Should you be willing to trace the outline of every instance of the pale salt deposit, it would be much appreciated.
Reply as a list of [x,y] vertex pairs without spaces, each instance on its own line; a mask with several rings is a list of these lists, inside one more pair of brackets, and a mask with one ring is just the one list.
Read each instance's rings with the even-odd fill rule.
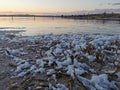
[[[34,76],[36,75],[43,74],[48,75],[50,79],[52,75],[56,75],[57,73],[61,71],[70,76],[73,80],[77,78],[84,86],[85,87],[90,90],[111,90],[109,89],[115,90],[119,90],[120,88],[118,87],[120,84],[117,80],[118,79],[113,79],[113,76],[109,77],[109,75],[111,75],[110,71],[113,71],[112,76],[117,75],[117,77],[120,77],[119,71],[115,73],[116,68],[120,68],[120,67],[117,67],[115,63],[119,64],[120,60],[119,58],[120,52],[120,35],[114,35],[94,34],[70,34],[54,35],[50,34],[48,35],[29,37],[17,37],[13,39],[9,39],[9,38],[2,35],[0,35],[0,41],[4,41],[9,46],[5,47],[10,54],[11,55],[7,54],[6,55],[14,58],[12,59],[16,62],[17,66],[15,70],[16,76],[25,78],[28,75]],[[49,88],[51,88],[54,90],[69,90],[69,87],[68,87],[57,81],[56,86],[52,86],[52,83],[49,83]],[[12,48],[12,45],[15,45],[19,48]],[[0,47],[1,51],[3,47]]]

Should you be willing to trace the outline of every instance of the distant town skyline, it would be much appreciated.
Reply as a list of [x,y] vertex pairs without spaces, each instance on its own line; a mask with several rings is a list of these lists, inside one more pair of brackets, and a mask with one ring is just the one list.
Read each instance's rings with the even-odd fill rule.
[[[50,13],[54,14],[59,13],[57,14],[70,13],[80,13],[81,10],[82,14],[84,12],[95,12],[93,11],[99,12],[100,10],[102,11],[106,10],[111,11],[109,10],[117,12],[117,9],[119,13],[120,9],[120,0],[97,0],[99,1],[95,0],[0,0],[0,14],[18,14],[22,13],[23,15],[23,13],[30,14],[52,14]],[[97,8],[98,10],[98,11],[96,10]]]

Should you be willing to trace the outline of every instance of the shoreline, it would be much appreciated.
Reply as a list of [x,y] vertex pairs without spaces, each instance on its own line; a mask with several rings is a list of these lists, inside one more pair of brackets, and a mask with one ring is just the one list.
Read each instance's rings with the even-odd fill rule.
[[[90,89],[88,90],[98,89],[102,90],[103,89],[108,89],[119,90],[120,88],[120,82],[119,84],[120,78],[120,34],[114,35],[116,34],[76,34],[70,33],[72,34],[67,34],[53,35],[53,34],[34,36],[16,36],[13,30],[10,34],[10,31],[7,32],[7,31],[2,34],[0,34],[0,63],[3,67],[0,68],[0,71],[4,71],[0,73],[0,88],[4,90],[5,89],[9,90],[16,89],[21,89],[26,90],[24,89],[36,90],[40,89],[45,90],[53,89],[54,90],[59,89],[68,90],[72,90],[80,88],[83,90]],[[10,68],[5,70],[4,69],[5,67]],[[7,86],[6,84],[7,81]]]
[[34,18],[34,19],[38,17],[41,17],[46,18],[44,17],[53,18],[60,18],[69,19],[84,20],[105,20],[116,21],[120,21],[120,13],[108,13],[104,12],[104,13],[95,14],[91,14],[77,15],[39,15],[25,14],[21,14],[15,15],[17,14],[9,15],[0,15],[0,17],[11,17],[13,19],[17,17],[18,18]]

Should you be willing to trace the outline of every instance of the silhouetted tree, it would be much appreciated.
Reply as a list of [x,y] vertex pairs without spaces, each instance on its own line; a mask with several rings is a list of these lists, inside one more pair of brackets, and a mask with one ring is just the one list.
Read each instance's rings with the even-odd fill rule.
[[107,13],[105,12],[104,11],[103,16],[106,17]]

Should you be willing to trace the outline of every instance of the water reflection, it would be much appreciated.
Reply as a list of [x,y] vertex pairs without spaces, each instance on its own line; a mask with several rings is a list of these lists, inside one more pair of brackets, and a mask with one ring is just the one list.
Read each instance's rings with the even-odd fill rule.
[[120,21],[119,19],[119,23],[120,25]]
[[[31,17],[33,18],[27,17],[29,18],[22,18],[13,17],[9,18],[0,18],[0,30],[19,30],[24,29],[27,31],[22,34],[25,35],[32,35],[47,34],[51,33],[56,34],[66,33],[70,32],[77,33],[110,33],[108,34],[113,33],[120,33],[120,21],[113,21],[97,20],[84,20],[70,19],[56,18],[50,17],[52,18],[45,17],[47,18],[43,17],[45,18],[39,17],[41,18],[35,17]],[[21,28],[21,27],[25,27],[26,28]],[[7,28],[10,27],[9,29]],[[16,28],[17,27],[19,28]],[[1,29],[2,28],[4,29]]]

